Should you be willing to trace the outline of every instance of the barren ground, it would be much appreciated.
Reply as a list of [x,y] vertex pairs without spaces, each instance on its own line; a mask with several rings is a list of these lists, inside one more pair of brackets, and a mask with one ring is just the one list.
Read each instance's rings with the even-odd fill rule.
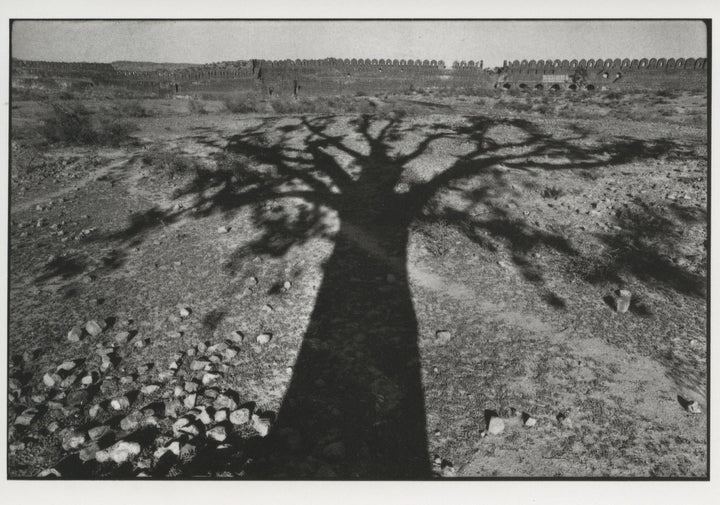
[[[16,379],[9,404],[9,477],[32,477],[52,467],[63,477],[171,476],[355,478],[411,475],[390,471],[384,457],[359,452],[367,425],[343,420],[352,414],[391,423],[390,434],[418,426],[425,433],[411,441],[435,475],[470,477],[707,477],[706,355],[707,299],[707,139],[704,94],[685,92],[656,97],[653,93],[481,97],[414,95],[375,98],[377,103],[414,107],[410,114],[232,114],[218,102],[206,102],[201,114],[184,100],[142,100],[147,116],[128,118],[138,129],[117,146],[44,143],[38,132],[49,106],[35,101],[13,101],[10,246],[10,377]],[[269,447],[252,426],[210,421],[201,430],[225,426],[227,439],[173,434],[172,424],[190,408],[170,414],[172,399],[187,400],[186,384],[209,372],[218,373],[214,383],[200,384],[196,404],[211,406],[223,392],[273,424],[267,439],[300,437],[302,460]],[[384,415],[403,404],[407,377],[385,371],[364,340],[392,338],[401,324],[409,327],[407,363],[420,385],[422,415]],[[142,451],[125,464],[100,463],[80,445],[62,448],[69,434],[102,425],[111,427],[94,450],[102,450],[123,439],[139,443]],[[372,223],[392,229],[395,212],[385,201],[412,201],[415,187],[433,188],[407,225],[407,242],[391,252]],[[302,440],[304,424],[282,419],[297,413],[341,428],[324,439]],[[93,319],[110,323],[102,333],[70,343],[67,332]],[[387,196],[361,176],[375,170],[382,179],[385,164],[398,172]],[[45,386],[42,378],[67,360],[77,360],[64,385]],[[139,409],[157,421],[123,431],[119,420]],[[493,410],[506,421],[503,433],[486,435],[485,410]],[[291,382],[304,374],[313,381],[298,385],[302,407],[283,400]],[[352,298],[363,289],[394,309],[384,312]],[[87,102],[91,110],[111,116],[120,99]],[[155,453],[176,439],[187,448],[175,459]],[[633,293],[628,313],[615,310],[618,289]],[[114,346],[114,364],[102,370],[98,348]],[[130,407],[115,413],[108,400],[129,393]],[[314,339],[314,327],[342,334],[342,341]],[[28,426],[13,424],[28,407],[39,409]],[[536,418],[535,427],[525,427],[510,409]],[[336,242],[352,249],[349,260],[337,259]],[[355,218],[365,204],[370,215],[387,213],[388,218]],[[688,412],[684,401],[698,401],[702,414]],[[190,369],[202,354],[209,360],[204,370]],[[330,373],[330,380],[302,372],[302,368]],[[94,370],[93,386],[84,387],[80,379]],[[130,331],[128,343],[115,341],[121,331]],[[255,341],[265,331],[273,336],[267,344]],[[94,420],[88,411],[95,405],[102,407]],[[166,373],[174,360],[180,370]]]

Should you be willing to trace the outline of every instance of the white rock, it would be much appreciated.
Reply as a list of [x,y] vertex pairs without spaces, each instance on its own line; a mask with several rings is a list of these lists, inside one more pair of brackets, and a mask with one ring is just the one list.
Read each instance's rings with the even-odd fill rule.
[[59,471],[54,468],[49,468],[51,469],[46,469],[41,471],[37,476],[37,477],[41,478],[54,477],[61,478],[61,475]]
[[227,434],[224,426],[216,426],[207,432],[207,437],[214,440],[218,442],[223,442],[227,438]]
[[190,316],[191,312],[189,308],[184,307],[180,309],[179,313],[181,317],[185,318]]
[[257,343],[263,345],[269,343],[272,338],[272,334],[268,333],[260,333],[256,338]]
[[76,450],[85,443],[86,439],[85,435],[81,432],[74,430],[68,430],[62,438],[62,448],[66,451]]
[[115,341],[119,343],[120,344],[126,344],[130,337],[130,333],[127,331],[121,331],[115,335]]
[[101,425],[92,428],[88,430],[88,435],[91,440],[95,441],[99,439],[103,436],[111,431],[110,427],[105,425]]
[[232,412],[229,417],[230,422],[234,425],[243,425],[248,423],[250,419],[250,411],[246,408],[242,408]]
[[43,382],[48,388],[54,387],[59,378],[56,374],[52,374],[46,373],[43,377]]
[[697,401],[692,401],[692,402],[688,404],[687,408],[688,412],[695,414],[699,414],[703,412],[702,411],[701,407]]
[[191,362],[190,369],[193,371],[208,370],[211,365],[210,361],[206,359],[198,359]]
[[139,455],[141,451],[141,447],[139,443],[121,440],[109,448],[103,451],[98,451],[95,456],[96,460],[101,463],[111,460],[118,464],[121,464]]
[[90,419],[94,419],[100,413],[101,409],[100,405],[96,404],[96,405],[91,406],[88,412],[88,417],[89,415]]
[[230,228],[226,226],[221,226],[217,228],[217,232],[222,234],[227,233],[229,232]]
[[267,436],[270,430],[271,426],[271,422],[268,418],[260,417],[255,413],[252,417],[252,426],[258,434],[262,437]]
[[505,425],[502,419],[498,417],[492,417],[489,423],[488,430],[487,430],[490,434],[497,435],[501,434],[504,431]]
[[107,325],[103,320],[99,322],[95,320],[91,320],[86,323],[85,329],[89,334],[93,336],[97,336],[103,332]]
[[532,427],[536,425],[537,424],[537,420],[536,419],[532,417],[529,417],[525,420],[524,425],[527,427]]
[[216,423],[220,423],[225,422],[228,418],[228,411],[225,409],[220,409],[215,412],[214,416],[214,420]]
[[69,371],[73,370],[76,366],[76,362],[69,360],[68,361],[64,361],[64,362],[57,366],[56,370],[59,371]]
[[229,338],[232,342],[237,343],[242,343],[244,339],[244,335],[241,331],[235,330],[230,333]]
[[77,342],[81,339],[82,335],[82,329],[79,327],[74,327],[68,332],[67,337],[67,339],[71,342]]
[[141,388],[141,392],[146,395],[150,395],[154,393],[159,390],[160,386],[158,385],[152,384],[148,384],[150,385],[146,385]]
[[28,408],[23,411],[15,420],[14,424],[18,426],[27,426],[31,424],[35,417],[38,413],[38,410],[34,408]]
[[111,409],[118,411],[123,410],[129,407],[130,403],[128,397],[122,396],[112,400],[110,403]]
[[186,408],[192,408],[195,406],[197,395],[195,394],[190,394],[183,399],[183,404],[184,404]]
[[218,380],[220,376],[219,374],[211,373],[205,373],[202,377],[202,383],[204,386],[208,386],[212,384]]

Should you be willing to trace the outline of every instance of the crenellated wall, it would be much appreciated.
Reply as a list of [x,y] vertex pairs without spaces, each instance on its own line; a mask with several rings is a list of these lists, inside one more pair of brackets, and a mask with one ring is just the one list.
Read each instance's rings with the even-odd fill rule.
[[410,86],[447,86],[464,87],[469,86],[534,87],[539,89],[549,84],[554,89],[573,88],[577,75],[582,74],[582,85],[589,87],[697,87],[707,83],[707,58],[594,59],[505,61],[502,68],[485,69],[483,61],[455,61],[448,68],[443,60],[367,59],[348,59],[326,58],[310,60],[244,60],[159,70],[126,70],[131,64],[118,65],[98,63],[76,63],[12,60],[13,78],[70,78],[89,80],[95,83],[179,93],[198,91],[259,90],[269,94],[371,93],[406,89]]

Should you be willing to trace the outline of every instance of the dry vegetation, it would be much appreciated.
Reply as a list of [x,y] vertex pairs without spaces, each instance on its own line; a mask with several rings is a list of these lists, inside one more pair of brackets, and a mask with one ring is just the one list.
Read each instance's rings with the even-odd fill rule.
[[[707,469],[706,363],[707,295],[707,121],[704,91],[514,92],[479,89],[413,89],[394,95],[281,98],[215,94],[184,99],[149,98],[124,90],[97,87],[81,92],[13,91],[11,141],[9,475],[28,478],[53,468],[61,477],[427,478],[435,476],[494,477],[705,477]],[[101,460],[120,440],[140,449],[119,463]],[[95,336],[84,330],[78,341],[68,342],[68,332],[93,320],[108,325]],[[628,312],[617,313],[618,290],[633,293]],[[234,423],[216,412],[247,410],[248,422]],[[504,432],[487,434],[493,415],[504,420]],[[115,411],[110,401],[125,396],[130,404]],[[93,443],[88,430],[104,426],[108,429]],[[537,421],[525,427],[523,412]]]

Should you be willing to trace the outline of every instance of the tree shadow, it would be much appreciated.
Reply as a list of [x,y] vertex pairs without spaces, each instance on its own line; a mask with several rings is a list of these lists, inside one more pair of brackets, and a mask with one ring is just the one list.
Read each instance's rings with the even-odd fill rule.
[[[262,441],[246,476],[259,479],[301,478],[348,479],[424,479],[432,476],[427,442],[417,323],[409,286],[407,265],[408,239],[414,221],[453,226],[478,245],[487,245],[486,234],[504,241],[524,278],[537,288],[541,298],[551,307],[563,311],[567,303],[546,287],[543,270],[530,253],[542,245],[571,258],[579,254],[564,236],[534,227],[526,220],[512,217],[487,197],[491,192],[508,186],[498,165],[520,170],[596,169],[640,159],[657,157],[671,148],[673,143],[627,139],[595,146],[582,145],[589,133],[576,128],[567,139],[554,138],[529,121],[472,116],[461,125],[441,123],[404,127],[400,117],[380,118],[364,115],[350,121],[342,134],[335,134],[340,121],[332,116],[302,118],[294,128],[278,127],[271,120],[227,138],[222,164],[215,170],[199,169],[194,177],[175,197],[192,197],[192,205],[165,213],[156,208],[132,218],[129,227],[109,238],[135,246],[156,227],[185,218],[199,219],[216,213],[231,215],[249,206],[252,223],[260,230],[256,239],[233,252],[224,266],[233,274],[253,255],[284,256],[290,249],[318,237],[333,239],[335,248],[323,267],[323,278],[283,402],[270,435]],[[464,154],[456,155],[446,168],[421,179],[406,178],[411,162],[427,153],[434,141],[458,138],[470,146]],[[614,261],[629,265],[633,272],[694,295],[697,284],[679,270],[661,270],[649,252],[639,259],[619,255]],[[482,175],[481,185],[464,193],[468,206],[464,211],[442,206],[435,199],[442,189]],[[397,143],[413,132],[423,136],[408,152],[396,148]],[[630,232],[606,237],[614,247],[634,242]],[[498,127],[514,131],[514,138],[504,143],[489,134]],[[482,219],[467,211],[479,202],[489,209]],[[561,157],[560,163],[527,162],[530,157]],[[207,326],[213,326],[215,317],[208,317]]]

